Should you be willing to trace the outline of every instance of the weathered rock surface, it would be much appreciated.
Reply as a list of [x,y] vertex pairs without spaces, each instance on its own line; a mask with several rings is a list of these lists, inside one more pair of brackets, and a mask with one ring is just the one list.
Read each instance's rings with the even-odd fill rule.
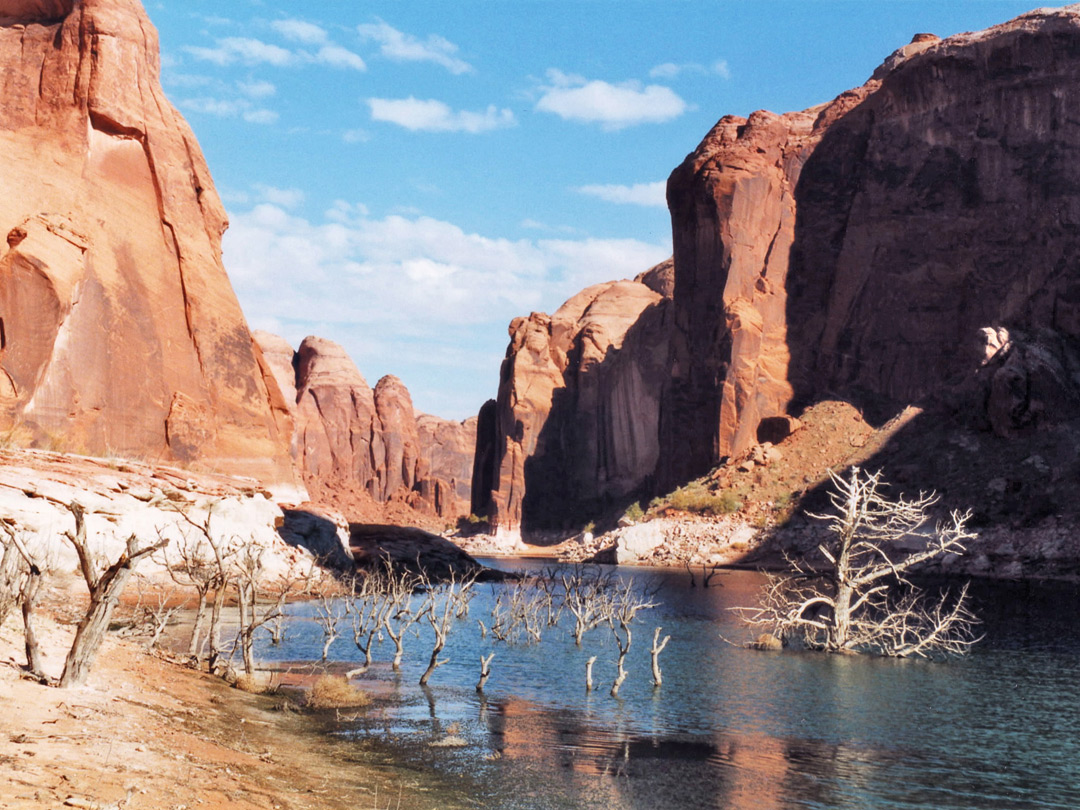
[[388,374],[372,389],[342,347],[330,340],[308,336],[295,353],[283,338],[264,332],[255,332],[255,338],[279,388],[292,396],[291,416],[295,424],[292,453],[314,500],[331,504],[355,520],[369,520],[379,504],[395,503],[445,518],[453,518],[468,513],[476,420],[458,423],[427,415],[416,416],[408,390],[398,378]]
[[458,423],[420,412],[415,418],[422,457],[426,465],[428,477],[420,482],[421,493],[440,515],[466,515],[470,513],[471,485],[477,434],[477,416]]
[[161,92],[157,35],[137,0],[0,0],[0,233],[7,235],[0,255],[0,426],[17,440],[99,454],[120,453],[255,475],[267,483],[293,485],[284,399],[267,378],[219,257],[226,217],[193,133]]
[[[753,443],[759,422],[830,394],[853,401],[878,423],[977,368],[980,360],[968,348],[982,330],[1052,331],[1065,343],[1079,340],[1080,254],[1080,100],[1072,90],[1080,76],[1080,8],[1033,12],[987,31],[940,40],[925,35],[893,54],[865,85],[822,107],[781,116],[763,112],[723,119],[669,179],[676,266],[673,380],[665,395],[661,478],[667,483],[700,474],[724,456],[738,455]],[[1078,408],[1058,401],[1065,410],[1043,417],[1072,418]]]
[[[502,367],[497,404],[481,414],[476,456],[492,465],[485,469],[478,463],[474,478],[473,511],[490,517],[493,525],[504,530],[556,528],[587,520],[592,510],[628,497],[646,487],[659,459],[660,390],[667,375],[668,300],[641,281],[620,281],[592,286],[567,301],[553,316],[539,313],[514,320],[510,326],[511,342]],[[663,279],[660,270],[650,278]]]

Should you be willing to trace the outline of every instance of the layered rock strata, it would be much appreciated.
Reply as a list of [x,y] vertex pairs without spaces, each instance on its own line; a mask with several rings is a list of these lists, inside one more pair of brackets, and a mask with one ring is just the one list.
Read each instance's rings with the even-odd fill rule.
[[490,518],[494,525],[506,530],[562,528],[584,521],[599,508],[629,498],[647,488],[659,458],[660,392],[668,371],[668,300],[654,288],[662,289],[671,267],[660,267],[638,281],[620,281],[592,286],[570,299],[551,316],[539,312],[513,321],[509,328],[511,340],[501,371],[498,400],[481,412],[474,477],[473,510]]
[[[1080,339],[1080,160],[1080,99],[1072,90],[1080,76],[1080,9],[1036,11],[986,31],[942,40],[925,34],[892,55],[866,84],[821,107],[780,116],[765,112],[722,119],[668,181],[676,269],[672,379],[665,394],[661,478],[668,484],[700,474],[725,456],[737,456],[753,443],[760,421],[828,395],[847,398],[879,422],[979,367],[978,338],[987,330],[1049,331],[1068,343]],[[1041,418],[1068,418],[1060,409]]]
[[459,423],[415,412],[409,392],[397,376],[384,376],[373,390],[341,345],[319,337],[307,337],[296,352],[280,337],[260,331],[253,333],[279,387],[291,397],[291,414],[295,427],[292,444],[294,459],[314,499],[332,503],[355,519],[370,519],[370,504],[398,503],[448,519],[468,512],[473,448],[475,444],[475,420]]
[[285,401],[266,375],[221,262],[219,245],[227,220],[193,133],[161,92],[157,35],[137,0],[0,0],[0,233],[7,237],[0,249],[0,428],[15,440],[88,453],[133,455],[257,476],[267,483],[292,484]]

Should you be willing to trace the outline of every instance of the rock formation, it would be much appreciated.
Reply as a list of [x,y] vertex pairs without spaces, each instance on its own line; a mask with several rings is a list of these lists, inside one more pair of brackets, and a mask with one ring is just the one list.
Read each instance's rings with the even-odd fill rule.
[[497,404],[481,412],[474,477],[473,511],[490,517],[494,525],[504,529],[562,528],[577,521],[583,524],[596,509],[631,497],[648,486],[659,456],[660,392],[668,371],[668,301],[653,286],[663,289],[671,267],[660,266],[639,281],[611,282],[590,287],[568,301],[551,316],[541,313],[515,319],[510,326],[511,341],[502,367]]
[[0,0],[0,233],[7,234],[0,259],[0,428],[16,440],[83,452],[133,455],[259,476],[265,483],[292,484],[285,401],[266,375],[220,260],[220,243],[227,219],[192,131],[161,92],[157,35],[137,0]]
[[373,391],[344,349],[332,341],[316,337],[306,337],[295,354],[285,339],[259,330],[253,334],[278,387],[291,397],[290,412],[296,427],[292,443],[294,459],[314,499],[332,504],[357,520],[372,520],[372,506],[394,502],[448,519],[468,512],[473,448],[475,444],[475,420],[458,423],[414,412],[409,392],[397,376],[384,376]]
[[983,330],[1051,331],[1064,342],[1080,340],[1080,160],[1080,100],[1072,90],[1080,76],[1080,9],[1036,11],[984,32],[948,38],[921,35],[889,58],[866,84],[819,108],[780,116],[765,112],[723,118],[669,180],[677,277],[674,300],[673,378],[665,394],[661,480],[669,484],[702,473],[724,456],[737,455],[754,442],[759,421],[830,395],[847,398],[878,422],[977,369],[981,359],[972,348]]

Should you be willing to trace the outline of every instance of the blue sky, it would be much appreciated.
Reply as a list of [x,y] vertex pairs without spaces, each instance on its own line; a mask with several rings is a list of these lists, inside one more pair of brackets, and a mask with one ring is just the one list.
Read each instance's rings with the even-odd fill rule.
[[388,372],[403,378],[419,410],[458,420],[474,414],[485,399],[495,396],[511,318],[534,311],[551,311],[588,284],[632,276],[671,254],[670,220],[662,196],[666,177],[723,114],[805,109],[864,82],[889,53],[923,31],[945,36],[1001,23],[1033,7],[1010,0],[755,1],[629,0],[460,0],[456,2],[227,0],[148,0],[146,7],[162,38],[163,86],[195,130],[232,223],[224,242],[225,264],[251,326],[279,333],[295,344],[311,333],[342,343],[371,385]]

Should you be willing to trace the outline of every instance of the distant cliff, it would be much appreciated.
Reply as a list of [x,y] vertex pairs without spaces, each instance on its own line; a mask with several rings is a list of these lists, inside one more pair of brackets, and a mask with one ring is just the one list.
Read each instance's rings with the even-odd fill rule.
[[341,346],[323,338],[307,337],[295,352],[283,338],[257,330],[254,336],[274,374],[278,387],[286,392],[295,429],[292,441],[292,455],[313,499],[332,504],[353,520],[380,521],[377,505],[400,504],[448,519],[469,513],[469,489],[476,436],[476,419],[461,423],[415,413],[409,392],[398,378],[386,375],[372,389]]
[[[913,402],[932,406],[992,435],[1025,441],[1036,432],[1080,418],[1080,96],[1080,8],[1036,11],[986,31],[948,38],[920,35],[890,56],[865,85],[804,112],[723,117],[668,180],[674,251],[673,300],[625,310],[610,334],[652,334],[649,341],[621,340],[609,350],[597,343],[606,361],[582,365],[593,291],[570,300],[558,314],[515,320],[496,405],[482,420],[478,455],[497,458],[497,468],[476,470],[491,498],[473,497],[504,528],[554,526],[560,503],[571,513],[635,489],[664,491],[754,447],[767,421],[824,399],[847,399],[879,426]],[[604,443],[609,435],[633,436],[642,453],[629,455]],[[1052,472],[1055,482],[1080,471],[1075,453]],[[948,467],[941,455],[921,461],[923,472]],[[625,379],[633,378],[634,407],[624,407]],[[944,423],[931,416],[919,428],[928,435]],[[632,477],[610,473],[631,456]],[[1023,482],[1023,471],[1005,471],[1002,480]]]
[[537,312],[510,325],[511,342],[503,362],[497,401],[481,412],[473,487],[473,511],[503,528],[564,528],[583,523],[598,510],[648,489],[659,458],[660,394],[667,375],[669,299],[662,293],[670,289],[671,263],[666,263],[633,281],[611,282],[590,287],[569,300],[551,316]]
[[261,361],[220,260],[220,242],[227,220],[194,134],[161,91],[157,35],[137,0],[0,0],[0,232],[7,240],[0,248],[0,429],[11,442],[86,453],[131,455],[256,476],[266,484],[293,485],[286,402]]

